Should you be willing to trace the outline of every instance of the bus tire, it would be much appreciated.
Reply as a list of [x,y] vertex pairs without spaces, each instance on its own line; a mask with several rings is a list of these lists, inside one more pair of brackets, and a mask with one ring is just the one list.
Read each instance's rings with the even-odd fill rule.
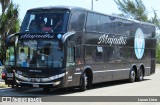
[[137,81],[143,81],[144,75],[143,69],[141,67],[139,70],[139,74],[137,78]]
[[133,68],[130,72],[129,78],[129,82],[132,83],[135,81],[136,77],[136,73],[134,69]]
[[85,91],[87,89],[87,85],[88,81],[87,80],[87,76],[85,72],[84,72],[81,78],[80,83],[80,91]]

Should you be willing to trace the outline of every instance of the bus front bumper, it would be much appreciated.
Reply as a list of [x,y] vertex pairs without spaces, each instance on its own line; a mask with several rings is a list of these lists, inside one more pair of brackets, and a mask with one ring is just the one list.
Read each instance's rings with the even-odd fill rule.
[[50,83],[37,83],[27,82],[23,82],[17,81],[18,84],[22,87],[28,87],[41,88],[45,88],[46,87],[51,88],[56,87],[60,85],[61,81],[58,81]]
[[60,85],[61,82],[63,77],[64,77],[65,73],[63,73],[51,76],[52,77],[40,78],[34,78],[26,77],[21,74],[17,74],[15,71],[15,75],[16,83],[17,83],[21,86],[32,87],[40,88],[43,87],[41,88],[46,87],[58,87],[56,86]]

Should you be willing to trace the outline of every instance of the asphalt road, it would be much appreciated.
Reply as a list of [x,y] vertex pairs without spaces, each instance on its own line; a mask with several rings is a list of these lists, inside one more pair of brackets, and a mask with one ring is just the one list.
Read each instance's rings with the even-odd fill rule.
[[[48,93],[42,91],[42,89],[32,89],[20,88],[15,90],[15,89],[8,88],[6,89],[0,89],[0,95],[3,96],[28,96],[45,97],[54,98],[54,96],[149,96],[160,96],[160,65],[157,65],[156,69],[156,73],[154,75],[150,76],[144,78],[144,81],[140,82],[129,83],[126,81],[121,81],[109,82],[98,84],[93,85],[93,88],[84,92],[82,92],[78,91],[78,89],[60,90],[48,92]],[[109,102],[105,103],[101,102],[88,102],[84,105],[101,105],[101,104],[106,105],[129,105],[160,105],[160,102],[140,102],[132,103],[124,102],[126,103],[118,102],[111,103]],[[62,103],[57,102],[59,103],[55,103],[55,105],[66,105],[66,103],[62,102]],[[76,102],[76,105],[81,105],[85,103],[78,103]],[[70,102],[70,103],[67,104],[72,104],[74,105],[75,103]],[[43,104],[47,105],[44,103],[43,103]],[[114,97],[116,98],[118,97]],[[25,104],[27,104],[26,102]]]

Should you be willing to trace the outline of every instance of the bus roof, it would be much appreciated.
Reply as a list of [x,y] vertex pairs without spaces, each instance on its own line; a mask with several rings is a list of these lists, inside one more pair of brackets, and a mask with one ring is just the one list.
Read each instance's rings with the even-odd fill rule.
[[67,10],[74,11],[78,10],[83,11],[95,13],[99,14],[104,15],[115,17],[123,20],[126,20],[141,24],[151,25],[156,26],[154,24],[141,21],[140,21],[133,19],[123,17],[112,15],[102,13],[94,11],[89,10],[84,8],[71,6],[49,6],[45,7],[41,7],[29,9],[28,11],[37,10],[41,10],[45,9],[43,10],[48,9],[56,9]]
[[29,11],[32,10],[41,10],[45,9],[43,10],[48,9],[57,9],[68,10],[72,10],[70,11],[75,10],[79,10],[90,11],[88,10],[80,7],[68,6],[48,6],[46,7],[41,7],[29,9]]

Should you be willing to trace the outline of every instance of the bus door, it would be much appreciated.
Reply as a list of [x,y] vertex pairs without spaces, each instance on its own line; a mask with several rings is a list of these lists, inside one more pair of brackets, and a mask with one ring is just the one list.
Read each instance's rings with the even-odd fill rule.
[[67,73],[66,78],[66,82],[67,84],[65,85],[70,86],[72,86],[74,83],[74,79],[75,65],[75,46],[74,42],[70,42],[70,40],[67,44],[66,49],[67,54],[66,55],[66,71]]

